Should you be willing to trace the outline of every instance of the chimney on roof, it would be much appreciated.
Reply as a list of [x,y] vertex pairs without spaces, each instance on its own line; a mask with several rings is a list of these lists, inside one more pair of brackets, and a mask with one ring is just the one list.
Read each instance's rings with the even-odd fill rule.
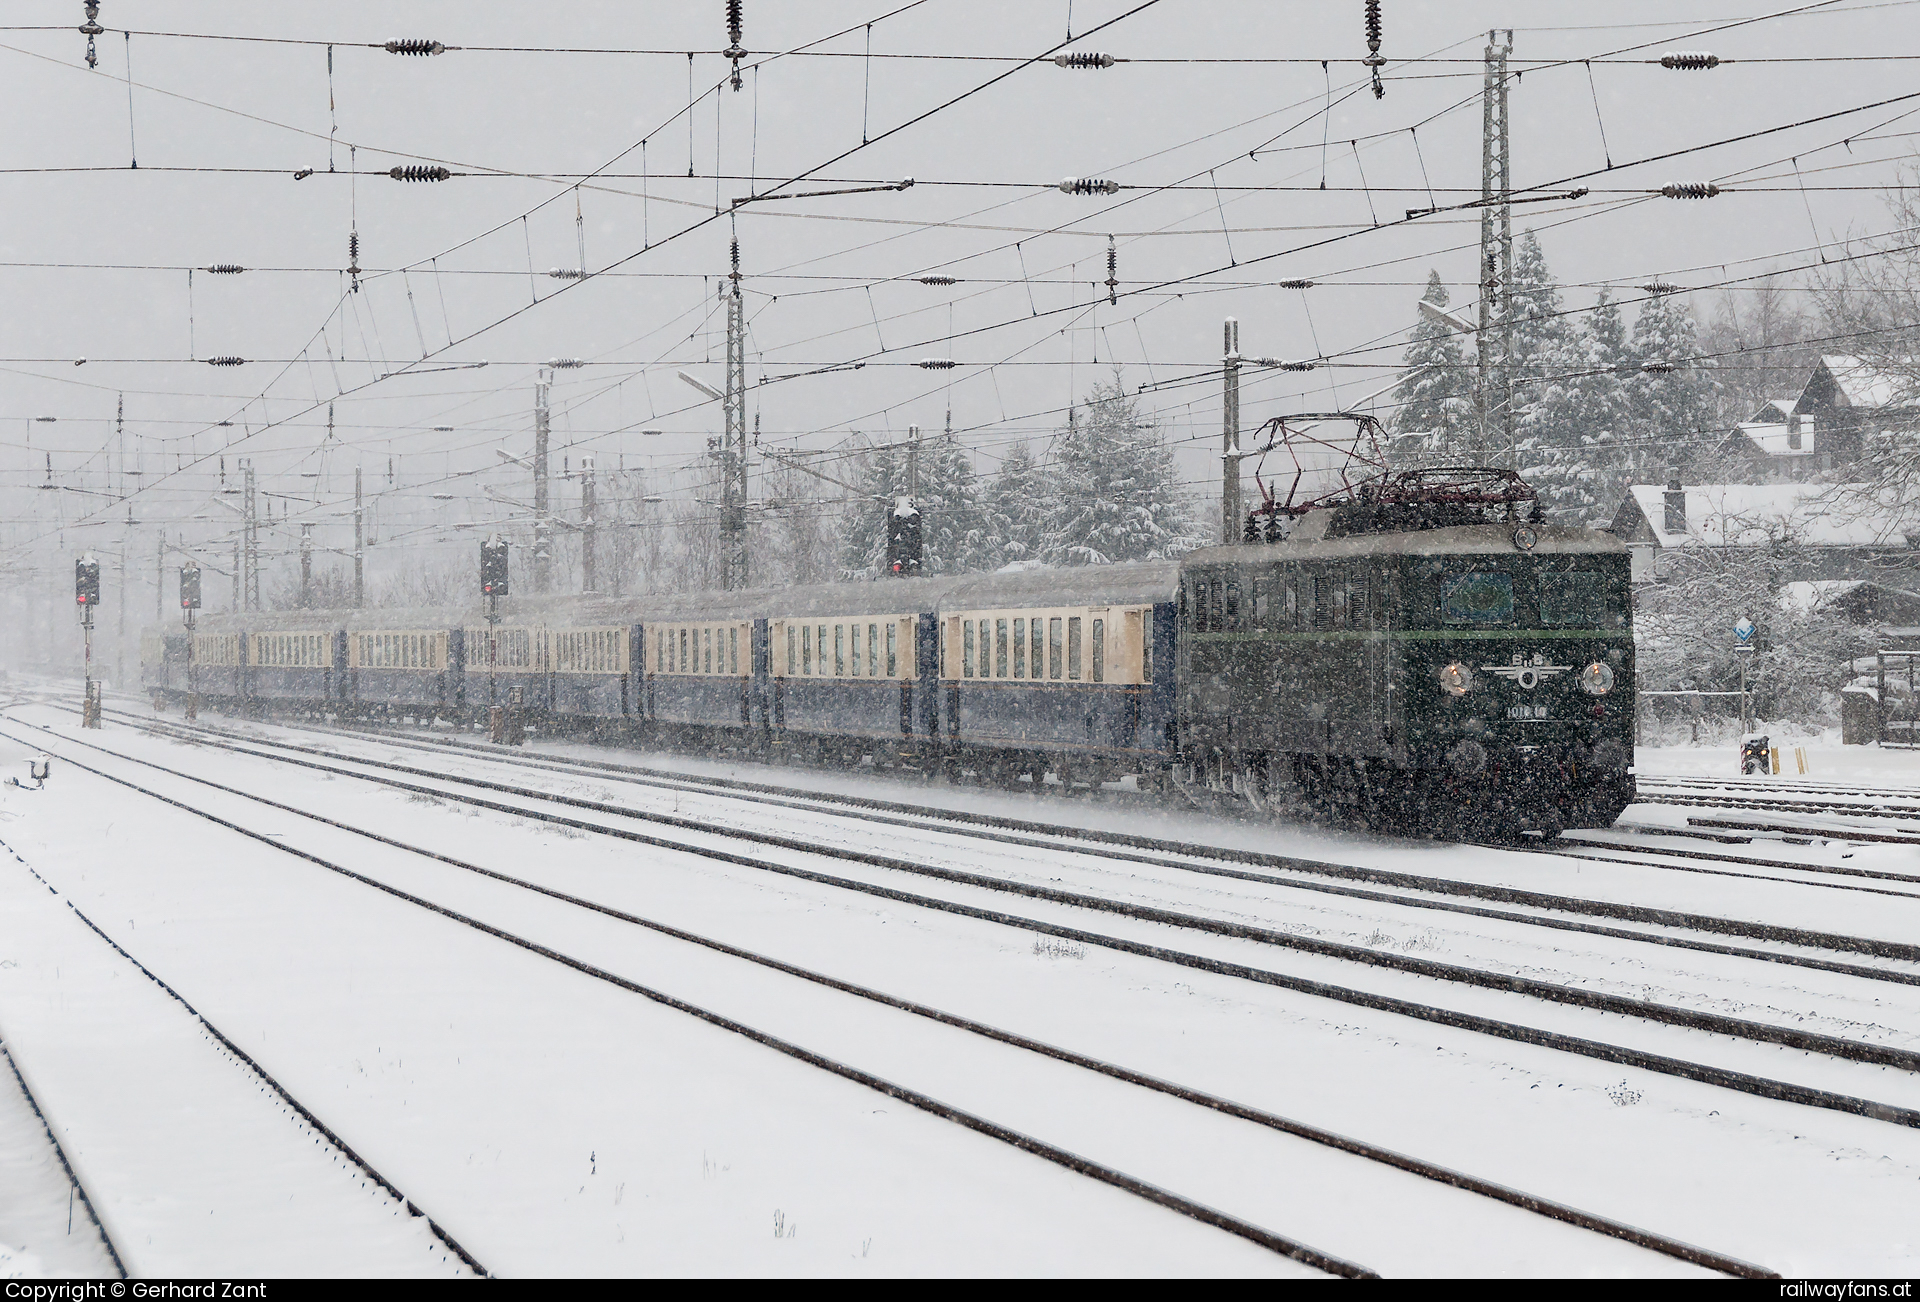
[[1685,493],[1678,476],[1674,475],[1669,479],[1664,493],[1665,511],[1664,532],[1671,534],[1683,534],[1688,532]]

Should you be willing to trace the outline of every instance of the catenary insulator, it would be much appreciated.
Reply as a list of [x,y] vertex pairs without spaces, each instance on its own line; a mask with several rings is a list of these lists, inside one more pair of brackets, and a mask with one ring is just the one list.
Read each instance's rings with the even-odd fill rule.
[[429,56],[444,53],[447,47],[435,40],[419,39],[400,39],[387,41],[383,47],[390,53],[414,56]]
[[1655,281],[1639,286],[1644,292],[1655,295],[1661,295],[1675,293],[1681,288],[1677,285],[1669,282]]
[[1064,52],[1055,56],[1053,61],[1061,68],[1077,69],[1110,68],[1116,63],[1115,57],[1107,52]]
[[412,182],[445,181],[451,178],[451,171],[444,166],[432,165],[393,166],[388,173],[393,180]]
[[1067,177],[1058,183],[1057,188],[1064,193],[1085,195],[1100,194],[1117,194],[1121,188],[1119,182],[1103,179]]
[[1722,193],[1717,185],[1710,183],[1687,183],[1685,184],[1670,184],[1662,187],[1659,193],[1665,197],[1685,199],[1700,199],[1714,197]]
[[1275,283],[1277,288],[1303,290],[1313,288],[1316,282],[1305,279],[1287,279]]
[[246,269],[242,265],[227,263],[209,265],[201,269],[208,274],[215,274],[230,275],[243,273]]
[[581,367],[585,364],[582,359],[574,358],[551,358],[546,364],[552,369],[576,369]]
[[86,21],[78,30],[87,36],[86,62],[90,68],[96,67],[98,62],[95,41],[96,36],[103,33],[105,29],[97,22],[100,0],[84,0],[86,15]]
[[1670,374],[1679,369],[1676,363],[1668,361],[1652,361],[1641,364],[1640,369],[1642,373],[1656,376]]
[[236,356],[219,356],[206,359],[207,364],[218,367],[228,367],[244,365],[247,359]]
[[1117,304],[1117,252],[1114,239],[1110,234],[1108,238],[1108,245],[1106,253],[1107,267],[1107,277],[1105,283],[1108,288],[1110,304]]
[[739,64],[747,53],[742,46],[743,24],[743,0],[727,0],[726,8],[727,24],[730,46],[722,54],[732,62],[730,85],[737,93],[742,87]]
[[931,275],[918,278],[919,283],[932,286],[945,286],[957,284],[958,278],[949,276]]
[[586,272],[582,269],[554,267],[548,273],[551,278],[566,280],[576,280],[585,278]]
[[1261,367],[1286,371],[1302,372],[1314,370],[1321,364],[1316,359],[1292,360],[1268,357],[1243,358],[1245,363]]
[[1384,97],[1384,87],[1379,71],[1386,61],[1380,53],[1382,26],[1380,4],[1379,0],[1366,0],[1365,27],[1369,53],[1362,63],[1371,70],[1371,88],[1377,100]]
[[1672,52],[1662,56],[1659,62],[1665,68],[1679,70],[1709,70],[1718,66],[1721,61],[1718,56],[1707,52]]
[[954,369],[957,365],[956,360],[949,358],[922,358],[914,364],[921,368],[931,370],[943,370]]

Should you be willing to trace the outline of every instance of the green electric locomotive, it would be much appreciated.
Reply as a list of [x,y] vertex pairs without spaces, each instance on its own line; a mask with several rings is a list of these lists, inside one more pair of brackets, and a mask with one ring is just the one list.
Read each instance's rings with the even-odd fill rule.
[[1634,657],[1627,550],[1610,532],[1534,522],[1531,490],[1504,471],[1425,471],[1388,476],[1346,496],[1290,511],[1271,506],[1248,526],[1256,541],[1195,551],[1182,559],[1178,612],[1180,749],[1195,781],[1235,791],[1255,805],[1295,801],[1385,828],[1461,837],[1531,834],[1550,838],[1566,828],[1609,826],[1632,799]]

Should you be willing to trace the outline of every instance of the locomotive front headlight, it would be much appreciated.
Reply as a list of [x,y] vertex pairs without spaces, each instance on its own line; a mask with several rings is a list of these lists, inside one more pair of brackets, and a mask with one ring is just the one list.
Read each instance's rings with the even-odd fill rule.
[[1473,687],[1473,674],[1470,668],[1462,662],[1455,661],[1442,667],[1437,672],[1437,679],[1442,690],[1447,694],[1454,697],[1465,696]]
[[1610,692],[1615,680],[1614,670],[1604,662],[1596,661],[1587,666],[1580,674],[1579,681],[1584,691],[1593,696],[1601,696]]

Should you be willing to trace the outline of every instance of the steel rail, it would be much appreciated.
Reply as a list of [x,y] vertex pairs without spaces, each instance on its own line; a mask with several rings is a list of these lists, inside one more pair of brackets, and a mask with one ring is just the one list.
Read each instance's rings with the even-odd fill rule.
[[[1673,1257],[1742,1277],[1767,1278],[1778,1277],[1754,1264],[1390,1149],[1057,1046],[845,980],[454,857],[263,796],[208,782],[214,788],[363,838],[732,957],[1157,1092],[1554,1219],[1637,1244]],[[106,751],[123,759],[172,773],[154,763]]]
[[[1685,939],[1367,891],[1105,848],[1114,840],[1203,859],[1250,863],[1299,873],[1594,916],[1920,962],[1920,946],[1550,894],[1256,852],[929,807],[826,794],[727,779],[652,777],[658,770],[638,770],[644,775],[622,779],[638,785],[699,792],[717,788],[730,797],[789,808],[812,809],[821,804],[851,806],[866,820],[1028,847],[1090,853],[1081,847],[974,829],[982,825],[1094,842],[1106,858],[1283,887],[1520,922],[1547,927],[1837,971],[1906,983],[1913,976],[1795,956],[1711,945]],[[267,739],[198,724],[191,728],[127,716],[134,726],[194,737],[204,734],[345,762],[384,766],[386,761],[358,760],[332,750]],[[538,761],[522,756],[503,756],[477,748],[454,747],[483,760],[580,776],[576,763],[591,772],[629,768],[598,761]],[[961,824],[953,828],[878,816],[879,811],[894,811]],[[409,745],[409,741],[373,734],[382,744]],[[341,734],[360,738],[368,734],[349,730]],[[413,742],[419,750],[436,743]],[[417,775],[423,771],[391,766]],[[464,780],[431,773],[447,781]]]
[[[277,1079],[206,1018],[180,992],[139,961],[88,917],[70,898],[52,885],[8,844],[0,840],[0,848],[4,848],[46,889],[63,900],[76,917],[118,954],[185,1009],[217,1043],[260,1080],[332,1147],[404,1207],[409,1215],[424,1219],[430,1232],[478,1276],[489,1277],[489,1272],[435,1219],[420,1209],[413,1201],[297,1099]],[[109,1239],[107,1248],[125,1277],[120,1258]],[[104,1240],[107,1232],[95,1217]]]
[[4,1060],[46,1138],[85,1214],[97,1232],[118,1279],[128,1279],[129,1275],[123,1259],[84,1185],[73,1168],[60,1142],[8,1046],[4,1036],[0,1034],[0,1060]]
[[[1067,939],[1362,1006],[1627,1065],[1631,1065],[1765,1097],[1861,1115],[1920,1129],[1920,1110],[1771,1079],[1439,1007],[1151,945],[823,873],[602,824],[320,764],[252,752],[260,757],[459,802],[477,807],[712,859],[717,861],[997,923],[1016,929]],[[1735,1037],[1767,1041],[1915,1070],[1909,1063],[1920,1059],[1919,1054],[1755,1023],[1550,985],[1547,989],[1571,997],[1560,1001],[1597,1007],[1609,1004],[1625,1006],[1612,1010],[1636,1013],[1649,1009],[1668,1015],[1648,1019],[1716,1031],[1722,1023],[1743,1029],[1725,1032]],[[1159,910],[1090,898],[1094,909],[1180,926],[1198,923],[1195,929],[1304,949],[1351,951],[1354,957],[1380,966],[1449,969],[1446,965],[1365,950]],[[1529,979],[1455,968],[1455,972],[1482,979],[1467,983],[1525,992]],[[220,787],[208,780],[70,738],[63,740],[203,785]],[[997,888],[1034,898],[1075,904],[1072,893],[999,882]],[[806,847],[806,852],[891,867],[884,857],[826,847]],[[974,874],[908,864],[904,870],[964,883]],[[775,838],[720,830],[717,835],[766,842]],[[541,795],[542,800],[593,807],[597,802]],[[638,819],[647,817],[614,809],[614,813]],[[994,889],[994,878],[980,883]],[[470,780],[481,786],[501,786]],[[652,821],[678,822],[662,817]],[[1742,1034],[1747,1027],[1758,1034]]]
[[[1353,1278],[1378,1278],[1377,1273],[1020,1132],[699,1006],[626,978],[297,848],[215,814],[66,756],[62,762],[273,848],[629,992],[732,1033],[1095,1180],[1110,1185],[1328,1273]],[[191,781],[205,780],[81,741],[80,745]],[[0,737],[22,741],[0,730]]]

